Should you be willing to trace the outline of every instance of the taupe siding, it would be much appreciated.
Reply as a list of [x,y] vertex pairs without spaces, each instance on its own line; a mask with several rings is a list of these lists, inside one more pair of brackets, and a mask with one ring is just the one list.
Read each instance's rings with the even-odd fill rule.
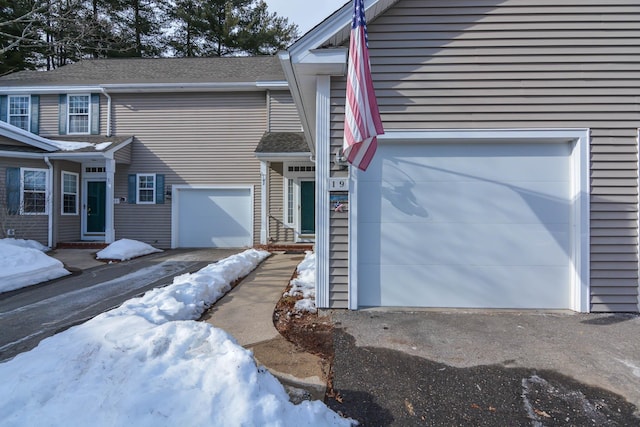
[[276,91],[274,92],[270,92],[269,99],[269,106],[270,110],[269,115],[269,131],[274,132],[300,132],[302,129],[300,120],[294,101],[289,91]]
[[48,215],[9,215],[7,211],[6,198],[6,169],[9,167],[20,167],[44,169],[48,169],[48,167],[42,160],[20,159],[13,159],[0,157],[0,228],[1,226],[0,236],[4,238],[7,229],[15,229],[15,238],[22,239],[30,239],[35,240],[45,245],[48,245]]
[[120,149],[114,153],[114,159],[115,159],[117,163],[128,164],[130,164],[132,159],[132,145],[131,143],[128,145]]
[[[41,95],[40,100],[40,124],[39,135],[46,137],[59,135],[59,94],[53,95]],[[107,128],[107,98],[100,94],[100,134],[105,135]]]
[[[591,153],[591,310],[596,311],[638,311],[638,257],[637,130],[640,117],[638,102],[640,91],[640,4],[634,0],[607,2],[568,0],[551,1],[513,0],[500,1],[442,0],[428,1],[402,0],[368,26],[373,77],[385,129],[530,128],[588,128],[592,130]],[[342,139],[345,85],[343,78],[333,78],[332,83],[332,137],[334,146]],[[341,279],[332,276],[331,290],[342,288]],[[343,255],[334,250],[332,259]]]
[[285,205],[284,198],[284,189],[283,162],[270,163],[269,176],[269,181],[268,185],[269,189],[268,204],[269,209],[268,213],[269,223],[269,241],[273,243],[290,243],[294,242],[294,233],[292,228],[288,227],[284,224]]
[[[128,166],[118,164],[115,197],[127,197],[127,174],[144,173],[165,174],[165,187],[168,192],[172,185],[254,185],[254,242],[259,242],[260,210],[260,165],[254,154],[255,147],[266,129],[266,98],[264,93],[258,92],[240,93],[154,94],[112,95],[114,112],[114,133],[120,135],[136,135],[132,147],[132,163]],[[116,237],[125,236],[163,247],[170,247],[171,219],[171,200],[167,199],[164,205],[148,205],[120,204],[115,206]]]
[[[75,242],[81,240],[81,205],[82,177],[80,164],[66,161],[57,161],[53,163],[54,165],[54,229],[54,246],[59,243],[64,242]],[[78,173],[78,215],[62,215],[62,171]]]

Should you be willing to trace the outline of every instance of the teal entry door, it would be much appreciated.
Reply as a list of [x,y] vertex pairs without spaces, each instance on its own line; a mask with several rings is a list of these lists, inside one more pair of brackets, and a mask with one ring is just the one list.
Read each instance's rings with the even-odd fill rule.
[[303,235],[315,234],[315,181],[300,181],[300,233]]
[[86,229],[87,233],[105,233],[105,206],[106,202],[105,198],[106,194],[106,182],[102,181],[87,181],[87,198],[86,221]]

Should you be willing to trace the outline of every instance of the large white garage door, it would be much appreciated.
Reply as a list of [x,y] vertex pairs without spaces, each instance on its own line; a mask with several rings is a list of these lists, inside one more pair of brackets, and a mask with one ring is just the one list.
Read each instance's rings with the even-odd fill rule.
[[401,306],[487,308],[532,308],[563,309],[571,307],[571,278],[572,242],[570,218],[572,210],[570,146],[566,144],[450,143],[446,144],[395,144],[381,145],[368,171],[358,176],[358,306]]
[[176,247],[212,247],[229,248],[251,246],[253,221],[252,197],[250,188],[189,188],[177,190],[177,195],[174,200],[177,205],[177,216],[173,219],[178,222],[174,226]]

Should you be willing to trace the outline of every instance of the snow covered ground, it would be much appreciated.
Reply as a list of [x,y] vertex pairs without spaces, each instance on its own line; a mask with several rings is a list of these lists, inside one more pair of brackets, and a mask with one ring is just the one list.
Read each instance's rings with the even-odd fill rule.
[[318,312],[315,303],[315,255],[312,251],[307,251],[304,260],[297,266],[297,276],[291,282],[291,289],[284,295],[297,296],[303,297],[295,303],[294,310],[298,312],[309,312],[313,313]]
[[264,369],[257,367],[251,353],[238,345],[227,333],[208,324],[196,321],[204,310],[224,294],[235,280],[248,274],[267,256],[268,252],[251,249],[212,264],[197,272],[176,277],[171,285],[151,291],[89,321],[44,340],[36,348],[0,365],[0,418],[3,426],[49,425],[54,426],[105,426],[124,425],[147,426],[256,426],[351,425],[350,421],[341,418],[319,401],[292,404],[280,383]]
[[96,258],[99,259],[118,260],[122,261],[149,254],[163,251],[145,243],[134,240],[126,239],[121,239],[112,243],[106,248],[96,253]]
[[70,274],[64,267],[60,261],[48,256],[44,253],[48,248],[33,240],[28,240],[5,238],[7,239],[0,239],[0,293],[17,289]]

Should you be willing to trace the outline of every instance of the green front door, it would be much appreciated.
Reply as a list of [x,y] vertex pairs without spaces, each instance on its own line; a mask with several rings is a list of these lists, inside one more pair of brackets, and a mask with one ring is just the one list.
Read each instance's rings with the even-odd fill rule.
[[315,234],[315,181],[300,181],[300,200],[301,216],[300,223],[301,229],[300,231],[302,235],[306,235]]
[[86,229],[87,233],[105,233],[105,210],[106,182],[102,181],[89,181],[87,184],[87,192]]

